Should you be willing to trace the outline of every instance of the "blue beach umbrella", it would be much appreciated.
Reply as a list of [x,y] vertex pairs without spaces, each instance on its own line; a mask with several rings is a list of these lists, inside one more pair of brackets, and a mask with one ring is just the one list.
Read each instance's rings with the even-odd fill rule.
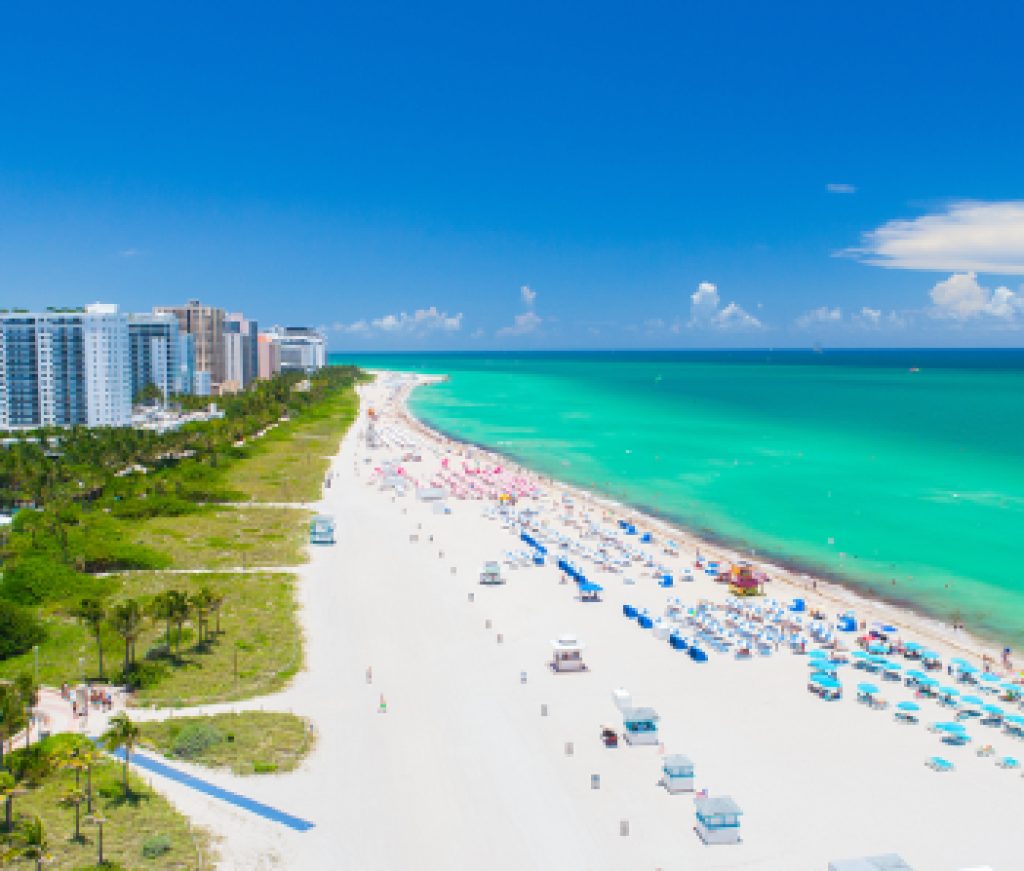
[[932,650],[924,650],[921,655],[923,659],[930,659],[939,660],[941,656],[936,652]]
[[962,673],[969,674],[973,674],[978,673],[979,669],[973,666],[969,665],[958,665],[958,671]]
[[942,694],[952,696],[960,696],[960,692],[957,688],[943,686],[939,690]]
[[599,592],[603,591],[603,587],[599,585],[589,582],[585,582],[580,584],[579,589],[583,592]]
[[1002,717],[1004,713],[1002,709],[997,706],[993,705],[985,705],[982,709],[984,712]]
[[936,728],[947,732],[959,734],[966,734],[966,728],[960,724],[954,723],[942,723],[936,725]]
[[813,650],[807,655],[813,659],[827,659],[828,655],[825,651],[819,650]]
[[966,666],[970,664],[962,658],[957,657],[950,660],[950,663],[954,665],[962,665]]
[[824,689],[841,689],[841,684],[836,680],[826,676],[820,675],[816,675],[811,677],[811,682]]
[[918,684],[924,686],[932,687],[938,685],[938,681],[934,679],[930,678],[924,678],[918,680]]
[[1018,725],[1024,725],[1024,717],[1016,715],[1008,715],[1004,717],[1006,722],[1012,723]]
[[975,706],[979,707],[984,704],[983,700],[975,696],[963,696],[962,699],[963,704]]
[[984,681],[989,684],[998,683],[1002,683],[1002,678],[995,674],[990,673],[986,673],[980,676],[980,680]]
[[898,709],[905,711],[912,712],[920,710],[919,705],[913,702],[900,702],[897,706]]
[[873,695],[878,693],[878,688],[872,684],[866,683],[861,683],[857,685],[859,690],[864,693],[869,695]]
[[913,651],[917,651],[922,649],[922,645],[918,643],[914,642],[909,642],[903,645],[906,650]]

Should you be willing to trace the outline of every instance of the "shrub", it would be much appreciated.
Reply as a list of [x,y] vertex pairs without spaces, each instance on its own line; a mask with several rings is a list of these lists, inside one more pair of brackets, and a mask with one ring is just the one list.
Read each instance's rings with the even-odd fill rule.
[[44,627],[33,614],[12,602],[0,599],[0,660],[29,651],[34,644],[42,642],[46,635]]
[[174,738],[173,749],[175,755],[182,758],[191,759],[200,755],[209,748],[223,741],[223,735],[213,726],[205,723],[195,723],[187,726]]
[[171,842],[169,836],[165,835],[157,835],[146,838],[142,845],[142,854],[144,858],[151,859],[156,858],[171,851]]
[[[136,661],[130,668],[130,678],[131,686],[136,689],[146,689],[154,687],[168,675],[168,666],[162,661],[146,661]],[[123,664],[113,683],[120,684],[126,683]]]
[[278,767],[277,763],[268,763],[256,761],[253,764],[255,773],[273,773],[277,771]]

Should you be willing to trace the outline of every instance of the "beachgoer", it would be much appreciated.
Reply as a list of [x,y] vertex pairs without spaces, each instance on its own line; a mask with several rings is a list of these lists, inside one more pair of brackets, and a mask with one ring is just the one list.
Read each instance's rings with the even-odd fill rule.
[[381,713],[387,713],[387,708],[385,698],[382,692],[380,696],[379,711]]
[[368,667],[366,673],[366,680],[368,684],[372,684],[372,667]]

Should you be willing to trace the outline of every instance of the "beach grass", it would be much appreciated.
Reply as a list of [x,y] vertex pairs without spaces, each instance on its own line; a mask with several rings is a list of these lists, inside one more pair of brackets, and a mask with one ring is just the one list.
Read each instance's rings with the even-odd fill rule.
[[294,566],[309,561],[303,547],[308,540],[308,526],[311,512],[299,508],[209,506],[199,513],[172,517],[157,517],[142,521],[134,531],[135,540],[169,556],[175,569],[215,569],[233,567],[263,567]]
[[[103,829],[104,859],[125,868],[168,869],[193,869],[213,867],[210,835],[200,828],[190,829],[188,820],[162,796],[134,774],[130,775],[131,792],[126,796],[123,791],[123,765],[110,759],[102,762],[92,770],[93,812],[100,812],[106,820]],[[81,804],[81,840],[75,841],[75,809],[59,805],[61,795],[75,786],[75,775],[69,771],[59,771],[48,775],[38,787],[15,799],[14,812],[15,820],[27,820],[38,814],[49,836],[51,861],[46,868],[75,869],[97,867],[97,827],[86,822],[86,804]],[[143,857],[143,846],[159,837],[168,849],[150,858]],[[22,858],[10,863],[11,868],[34,868],[34,861]],[[86,785],[82,775],[82,789]]]
[[[315,739],[307,720],[292,714],[275,712],[249,711],[192,717],[176,717],[159,722],[141,723],[143,735],[162,753],[170,759],[181,758],[193,763],[214,768],[228,768],[236,774],[245,775],[288,772],[298,767],[312,748]],[[187,753],[188,742],[180,740],[182,733],[194,735],[197,730],[214,736],[214,740],[195,753]]]
[[[205,587],[225,596],[220,612],[220,632],[215,617],[208,628],[209,638],[198,644],[198,626],[190,619],[183,627],[180,658],[166,648],[166,624],[147,618],[136,644],[142,686],[136,691],[136,703],[188,704],[247,698],[281,689],[300,666],[302,649],[294,596],[295,577],[287,573],[250,571],[234,573],[206,573],[136,572],[114,576],[120,585],[107,604],[110,609],[130,597],[145,605],[157,594],[173,588],[190,595]],[[98,648],[95,638],[74,617],[56,610],[46,616],[48,638],[38,647],[39,680],[46,685],[77,684],[82,678],[99,679]],[[106,681],[121,675],[125,649],[123,640],[108,627],[101,633]],[[33,673],[35,665],[32,651],[0,662],[0,679],[10,679],[21,673]],[[177,648],[177,628],[172,626],[171,647]]]
[[342,438],[358,412],[358,397],[351,386],[304,413],[301,418],[282,423],[252,443],[245,460],[234,464],[225,474],[224,482],[227,486],[244,494],[250,499],[262,502],[289,502],[312,501],[320,498],[322,484],[331,459],[336,454]]

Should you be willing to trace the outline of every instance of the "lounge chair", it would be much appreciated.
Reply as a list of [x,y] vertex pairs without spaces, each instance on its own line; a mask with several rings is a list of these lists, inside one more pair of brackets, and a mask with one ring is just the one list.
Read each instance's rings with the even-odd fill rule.
[[1020,768],[1020,764],[1016,759],[1009,757],[1003,757],[996,760],[996,765],[1001,768],[1008,769]]
[[954,770],[954,765],[946,760],[938,757],[932,757],[925,762],[925,764],[934,770],[940,772],[948,772]]

